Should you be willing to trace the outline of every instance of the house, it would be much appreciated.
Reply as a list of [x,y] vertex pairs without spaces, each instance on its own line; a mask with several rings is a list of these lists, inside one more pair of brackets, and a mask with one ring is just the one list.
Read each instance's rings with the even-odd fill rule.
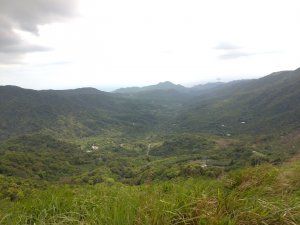
[[206,168],[207,166],[206,162],[202,163],[201,166],[202,168]]
[[91,147],[92,150],[98,150],[99,147],[93,144]]

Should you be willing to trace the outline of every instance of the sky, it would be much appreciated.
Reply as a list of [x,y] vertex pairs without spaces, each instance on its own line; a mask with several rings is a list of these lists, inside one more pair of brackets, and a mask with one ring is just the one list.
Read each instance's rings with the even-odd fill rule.
[[294,0],[188,0],[108,0],[0,0],[0,85],[13,85],[34,89],[64,89],[84,87],[93,87],[108,91],[119,87],[142,86],[168,81],[189,86],[211,82],[258,78],[276,71],[293,70],[300,67],[300,12],[300,0]]

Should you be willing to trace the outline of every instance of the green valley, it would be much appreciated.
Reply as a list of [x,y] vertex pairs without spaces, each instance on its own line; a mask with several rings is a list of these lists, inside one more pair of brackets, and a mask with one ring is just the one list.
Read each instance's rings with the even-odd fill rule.
[[300,152],[300,69],[293,71],[278,72],[259,79],[200,85],[189,88],[167,82],[145,87],[122,88],[112,92],[105,92],[92,88],[83,88],[71,90],[47,90],[39,91],[10,86],[0,86],[0,224],[76,224],[80,225],[101,224],[225,224],[229,225],[264,224],[300,224],[300,218]]

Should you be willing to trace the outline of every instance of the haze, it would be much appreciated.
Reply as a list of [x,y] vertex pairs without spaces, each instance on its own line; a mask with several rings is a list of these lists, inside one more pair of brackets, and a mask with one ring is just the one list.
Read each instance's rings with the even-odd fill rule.
[[246,2],[237,0],[221,1],[216,0],[204,1],[155,0],[151,1],[131,0],[127,1],[115,0],[108,1],[88,0],[24,0],[20,2],[16,0],[0,0],[0,85],[15,85],[27,88],[40,89],[63,89],[90,86],[105,90],[111,90],[119,87],[148,85],[167,80],[177,84],[190,85],[218,81],[226,81],[261,77],[275,71],[292,70],[299,67],[300,51],[299,39],[300,3],[295,0],[278,1],[270,0],[261,1],[255,0]]

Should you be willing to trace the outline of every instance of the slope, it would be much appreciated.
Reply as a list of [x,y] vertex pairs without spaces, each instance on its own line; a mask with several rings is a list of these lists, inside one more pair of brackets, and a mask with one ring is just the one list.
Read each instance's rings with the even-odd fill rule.
[[275,132],[280,132],[284,133],[296,129],[300,129],[300,122],[299,118],[300,112],[300,69],[293,71],[288,71],[275,73],[260,79],[227,83],[209,93],[195,97],[190,102],[186,103],[180,115],[175,119],[180,129],[199,131],[207,131],[222,134],[229,134]]
[[152,127],[155,123],[154,115],[152,112],[153,106],[150,104],[119,97],[113,94],[103,92],[90,88],[60,91],[49,90],[45,91],[39,91],[24,89],[12,86],[2,86],[0,89],[0,138],[6,138],[13,135],[20,135],[28,133],[44,131],[52,134],[79,137],[95,135],[105,131],[112,130],[124,131],[128,132],[136,130],[143,130],[148,128],[151,123]]

